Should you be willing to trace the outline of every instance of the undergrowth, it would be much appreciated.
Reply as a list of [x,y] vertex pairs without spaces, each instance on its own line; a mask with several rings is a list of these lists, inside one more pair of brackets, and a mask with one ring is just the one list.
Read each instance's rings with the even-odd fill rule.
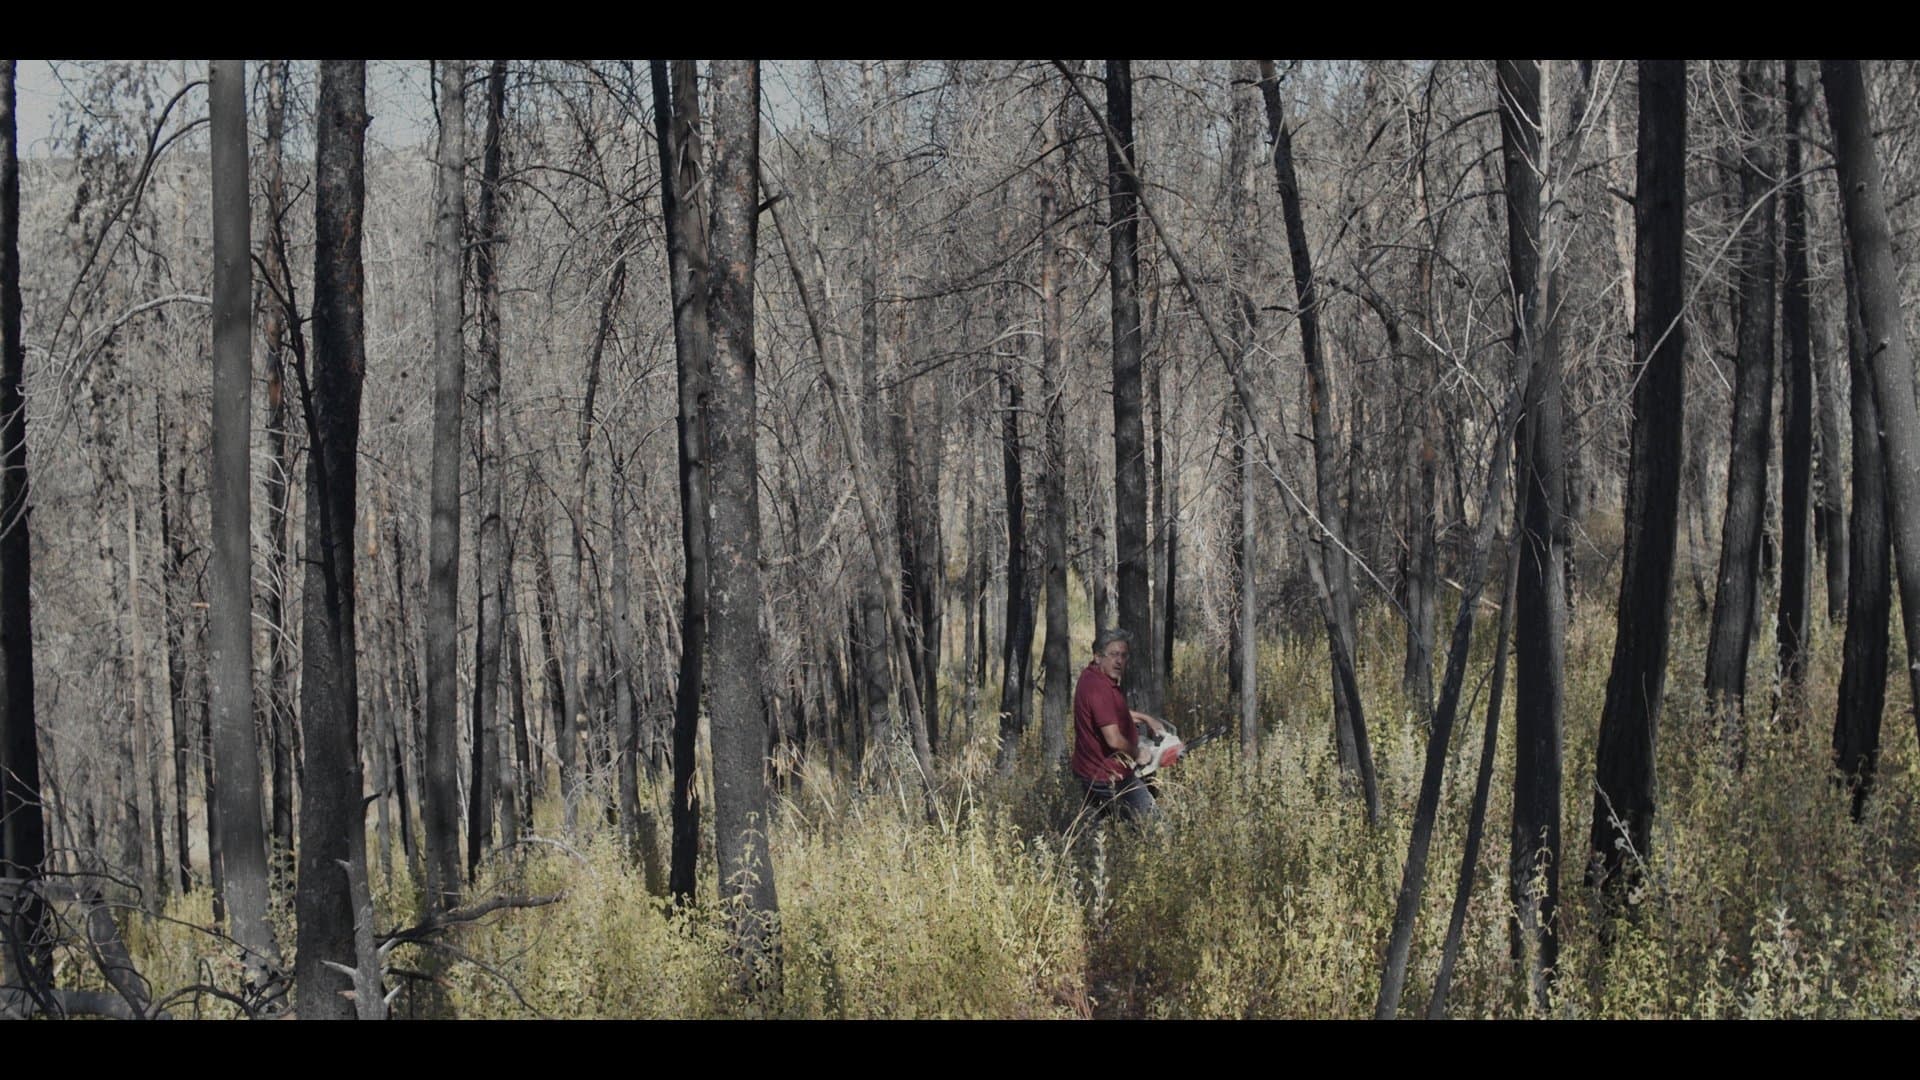
[[[453,931],[438,965],[444,993],[402,995],[400,1010],[474,1017],[1369,1017],[1426,747],[1400,691],[1401,623],[1379,614],[1362,625],[1359,672],[1380,780],[1383,820],[1369,829],[1355,788],[1333,759],[1325,643],[1308,636],[1264,643],[1257,656],[1263,736],[1250,756],[1229,735],[1169,770],[1161,793],[1166,826],[1143,833],[1077,820],[1077,787],[1039,763],[1039,732],[1030,731],[1014,776],[994,774],[994,688],[984,688],[971,721],[951,686],[942,689],[947,731],[934,821],[910,792],[866,789],[811,762],[781,779],[772,831],[782,982],[745,994],[706,860],[696,903],[679,909],[650,893],[611,828],[565,837],[551,797],[538,810],[541,840],[491,855],[469,896],[565,894],[552,906],[500,911]],[[1829,741],[1841,628],[1815,626],[1806,709],[1775,704],[1771,634],[1756,639],[1746,723],[1736,735],[1708,722],[1696,672],[1705,639],[1697,611],[1678,612],[1659,748],[1659,806],[1643,902],[1611,927],[1582,881],[1596,733],[1614,627],[1605,604],[1583,600],[1568,635],[1559,972],[1547,1015],[1566,1017],[1920,1017],[1919,771],[1902,679],[1890,682],[1879,788],[1858,825],[1831,776]],[[1453,1016],[1534,1016],[1510,956],[1507,858],[1512,746],[1511,714],[1501,717],[1500,757],[1450,1001]],[[1424,1015],[1452,899],[1485,717],[1492,617],[1483,622],[1453,743],[1402,1012]],[[123,922],[138,965],[157,989],[230,984],[238,969],[211,934],[207,894],[201,890]],[[1189,734],[1223,725],[1230,714],[1219,647],[1196,641],[1179,649],[1167,713]],[[404,865],[374,875],[382,931],[418,919],[414,887]],[[417,946],[396,950],[389,966],[416,974],[437,966]],[[654,819],[666,822],[665,792],[653,786]]]

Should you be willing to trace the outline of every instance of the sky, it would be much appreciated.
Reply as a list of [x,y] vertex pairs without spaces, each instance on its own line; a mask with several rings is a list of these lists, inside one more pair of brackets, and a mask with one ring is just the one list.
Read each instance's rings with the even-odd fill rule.
[[[429,146],[434,135],[429,62],[422,60],[381,60],[368,63],[368,107],[372,118],[368,137],[371,144],[390,147]],[[16,70],[17,126],[21,158],[51,157],[57,149],[54,138],[63,104],[74,102],[89,69],[103,61],[20,60]],[[773,62],[763,63],[762,80],[766,114],[777,127],[784,128],[797,123],[800,114],[796,98],[807,77],[807,62]],[[205,60],[183,61],[187,79],[205,79]],[[193,99],[198,108],[191,115],[204,114],[206,100],[202,92]],[[259,62],[248,62],[249,84],[257,77]],[[178,75],[167,80],[168,92],[180,85]]]
[[[432,107],[428,89],[429,69],[426,61],[369,61],[368,102],[372,119],[368,140],[390,146],[417,145],[430,141],[433,131]],[[16,67],[17,127],[21,158],[43,158],[55,153],[54,135],[63,104],[74,101],[88,67],[101,61],[21,60]],[[184,61],[187,79],[205,79],[206,60]],[[204,114],[206,100],[202,92],[194,100],[198,107],[192,115]],[[258,62],[248,62],[249,83],[257,74]],[[168,81],[168,92],[178,87],[177,77]]]

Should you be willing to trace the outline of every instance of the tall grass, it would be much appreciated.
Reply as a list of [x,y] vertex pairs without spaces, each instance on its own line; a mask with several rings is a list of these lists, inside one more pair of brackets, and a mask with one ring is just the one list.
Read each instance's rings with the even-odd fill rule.
[[[540,807],[544,842],[492,856],[473,895],[566,893],[558,905],[499,912],[449,935],[443,1007],[458,1016],[639,1017],[759,1016],[828,1017],[1359,1017],[1371,1014],[1426,742],[1400,695],[1401,624],[1377,612],[1362,623],[1359,672],[1380,773],[1384,819],[1367,828],[1357,795],[1333,759],[1325,642],[1306,637],[1262,643],[1257,659],[1263,736],[1254,761],[1227,737],[1168,771],[1163,792],[1166,826],[1143,833],[1077,820],[1077,787],[1039,763],[1039,731],[1031,729],[1014,777],[992,774],[997,686],[985,688],[970,742],[956,723],[943,750],[939,820],[930,823],[911,792],[863,790],[811,763],[784,779],[771,826],[784,978],[777,994],[741,997],[707,863],[699,902],[680,911],[649,894],[610,830],[564,839],[556,805]],[[1566,697],[1562,950],[1553,1017],[1920,1017],[1920,838],[1915,815],[1920,776],[1903,680],[1891,681],[1879,789],[1859,825],[1831,777],[1829,737],[1841,630],[1815,626],[1806,709],[1773,705],[1771,634],[1755,642],[1743,768],[1736,768],[1730,733],[1708,722],[1697,678],[1704,635],[1696,612],[1679,611],[1659,750],[1660,800],[1645,894],[1633,918],[1603,929],[1601,909],[1582,884],[1596,732],[1614,631],[1606,605],[1587,599],[1569,627]],[[1454,1016],[1531,1016],[1509,956],[1508,853],[1512,717],[1504,717],[1488,825],[1451,997]],[[1480,639],[1450,762],[1403,1007],[1422,1013],[1432,985],[1462,844],[1487,695],[1488,643]],[[189,927],[210,921],[204,892],[174,901],[166,919],[134,918],[128,932],[139,964],[161,989],[233,976],[216,939]],[[1230,715],[1221,655],[1185,645],[1177,653],[1167,712],[1189,734],[1223,724]],[[405,871],[377,896],[382,930],[417,917]],[[393,967],[426,972],[432,965],[412,946],[394,953]],[[1076,657],[1090,627],[1076,604]],[[650,794],[664,822],[664,792]]]

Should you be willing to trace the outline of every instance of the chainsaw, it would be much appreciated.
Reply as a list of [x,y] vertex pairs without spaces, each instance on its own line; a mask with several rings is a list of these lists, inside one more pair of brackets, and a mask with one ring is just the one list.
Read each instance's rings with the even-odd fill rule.
[[1152,777],[1162,768],[1173,764],[1196,748],[1231,731],[1227,726],[1208,731],[1190,740],[1183,740],[1171,722],[1160,720],[1164,734],[1155,733],[1147,724],[1137,724],[1136,729],[1140,745],[1149,751],[1150,757],[1146,763],[1133,765],[1134,776],[1143,779]]

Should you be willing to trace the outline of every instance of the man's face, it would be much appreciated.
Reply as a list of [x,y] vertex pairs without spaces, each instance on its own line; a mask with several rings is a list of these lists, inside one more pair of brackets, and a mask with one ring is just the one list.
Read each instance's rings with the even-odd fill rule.
[[1096,665],[1117,685],[1122,681],[1127,667],[1130,649],[1126,641],[1113,641],[1095,658]]

